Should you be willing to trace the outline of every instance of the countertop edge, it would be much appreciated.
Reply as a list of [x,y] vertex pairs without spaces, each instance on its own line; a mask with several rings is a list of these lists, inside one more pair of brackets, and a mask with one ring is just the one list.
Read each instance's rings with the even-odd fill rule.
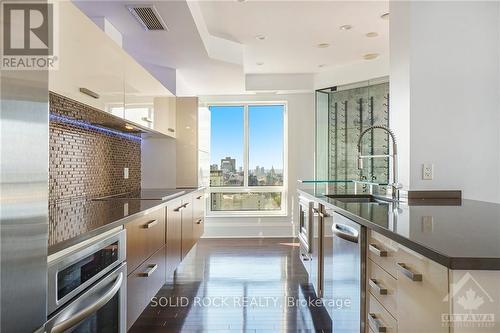
[[[206,189],[203,187],[198,188],[186,189],[179,189],[186,192],[181,195],[176,196],[163,201],[159,199],[157,200],[162,202],[157,205],[122,218],[90,231],[69,239],[53,245],[48,245],[48,256],[52,255],[69,247],[96,236],[102,233],[117,227],[122,226],[128,223],[137,218],[148,214],[156,210],[166,207],[169,202],[183,198],[183,197],[191,194]],[[153,201],[150,199],[144,199],[144,201]]]
[[406,238],[379,226],[367,220],[341,208],[333,204],[318,196],[312,194],[304,190],[298,189],[299,194],[303,195],[309,198],[320,202],[325,205],[334,209],[334,211],[352,220],[357,223],[377,232],[426,257],[452,270],[500,270],[500,258],[496,258],[486,257],[482,258],[472,257],[451,257]]

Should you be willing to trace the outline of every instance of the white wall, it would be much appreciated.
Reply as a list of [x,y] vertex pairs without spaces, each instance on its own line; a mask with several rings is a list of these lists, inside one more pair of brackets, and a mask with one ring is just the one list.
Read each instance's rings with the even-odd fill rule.
[[[391,2],[391,124],[403,145],[400,150],[404,152],[409,142],[409,155],[401,156],[402,162],[401,174],[410,189],[462,189],[464,198],[500,202],[500,180],[499,93],[500,89],[499,74],[499,31],[500,19],[498,2],[415,2],[407,3]],[[423,181],[421,177],[423,163],[434,163],[434,179]]]
[[390,126],[395,132],[398,142],[399,168],[399,181],[406,189],[410,188],[410,97],[410,79],[409,38],[410,34],[409,29],[409,2],[404,2],[396,1],[390,3],[390,51],[391,55],[390,68]]
[[296,199],[297,179],[311,179],[314,175],[314,93],[308,93],[298,94],[281,95],[275,94],[237,95],[231,96],[208,96],[200,97],[200,102],[211,103],[236,101],[240,102],[253,101],[287,101],[288,105],[288,207],[287,216],[279,217],[264,217],[260,218],[254,217],[216,217],[207,218],[205,222],[205,232],[204,237],[259,237],[292,236],[294,231],[293,223],[297,215]]
[[388,55],[381,55],[380,57],[374,60],[364,60],[360,62],[356,62],[349,65],[341,66],[328,70],[317,73],[314,76],[313,84],[315,89],[321,89],[341,85],[350,84],[386,76],[389,74],[390,64]]

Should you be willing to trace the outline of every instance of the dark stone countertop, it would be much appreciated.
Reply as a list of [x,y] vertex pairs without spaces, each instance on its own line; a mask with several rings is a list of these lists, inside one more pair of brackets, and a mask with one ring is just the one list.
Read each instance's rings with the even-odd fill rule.
[[445,200],[419,200],[409,203],[398,204],[390,203],[385,204],[369,203],[346,203],[327,197],[322,193],[311,190],[298,190],[300,194],[322,202],[326,207],[415,251],[451,269],[486,270],[500,270],[500,204],[470,200],[449,201]]
[[183,196],[199,190],[197,187],[192,189],[165,189],[143,190],[139,193],[132,193],[109,198],[96,200],[76,199],[61,201],[49,205],[49,225],[48,254],[50,255],[106,231],[129,222],[140,216],[167,205],[169,201]]

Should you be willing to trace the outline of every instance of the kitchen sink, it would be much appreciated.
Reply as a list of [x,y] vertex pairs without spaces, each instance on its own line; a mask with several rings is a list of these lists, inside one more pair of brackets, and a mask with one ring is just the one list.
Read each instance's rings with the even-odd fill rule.
[[393,202],[393,199],[383,197],[366,194],[335,194],[333,195],[325,195],[326,197],[345,203],[366,203],[383,204],[387,204]]

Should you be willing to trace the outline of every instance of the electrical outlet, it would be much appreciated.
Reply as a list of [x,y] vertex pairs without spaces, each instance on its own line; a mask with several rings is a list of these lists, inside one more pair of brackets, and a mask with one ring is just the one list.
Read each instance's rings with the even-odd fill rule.
[[423,164],[422,169],[422,179],[425,180],[432,180],[433,178],[433,164]]
[[127,168],[124,168],[124,179],[128,179],[129,177],[129,168],[125,167]]

